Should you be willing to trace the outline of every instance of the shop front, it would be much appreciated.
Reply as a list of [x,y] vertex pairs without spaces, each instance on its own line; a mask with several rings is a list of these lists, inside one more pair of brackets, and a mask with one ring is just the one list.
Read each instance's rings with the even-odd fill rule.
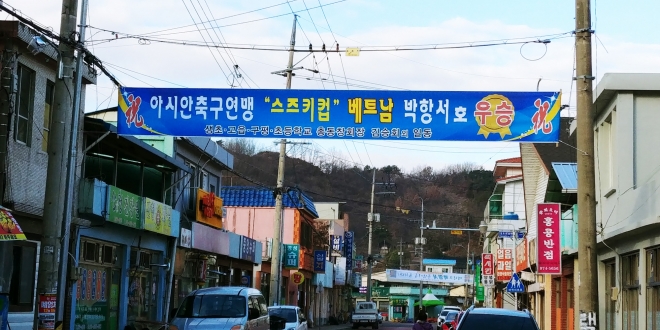
[[[75,250],[75,256],[78,261],[77,267],[70,277],[75,283],[72,287],[72,295],[76,299],[72,300],[71,329],[80,330],[109,330],[122,329],[127,326],[141,329],[155,327],[163,322],[170,267],[173,257],[174,236],[179,232],[179,213],[167,205],[145,197],[140,197],[94,179],[91,183],[94,188],[94,194],[106,191],[108,204],[105,221],[99,226],[80,228],[77,232],[79,243]],[[94,213],[86,213],[85,218],[95,218]],[[99,223],[97,217],[92,223]],[[93,194],[92,198],[99,198]]]

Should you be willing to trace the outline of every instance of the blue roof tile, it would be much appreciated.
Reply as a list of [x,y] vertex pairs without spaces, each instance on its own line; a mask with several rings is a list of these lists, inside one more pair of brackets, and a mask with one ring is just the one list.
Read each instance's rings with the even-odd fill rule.
[[[275,207],[275,197],[272,190],[260,187],[238,186],[222,187],[220,196],[223,200],[223,205],[233,207]],[[282,196],[283,207],[288,208],[303,208],[313,215],[314,217],[318,218],[318,214],[315,208],[312,198],[304,193],[293,190],[290,190]]]

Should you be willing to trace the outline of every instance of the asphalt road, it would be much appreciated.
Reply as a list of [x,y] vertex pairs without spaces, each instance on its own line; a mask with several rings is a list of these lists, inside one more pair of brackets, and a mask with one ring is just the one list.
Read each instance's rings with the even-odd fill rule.
[[[413,326],[413,323],[401,323],[387,322],[383,322],[383,323],[379,325],[379,329],[381,329],[385,328],[389,330],[411,330]],[[362,328],[358,328],[361,329],[372,329],[369,327],[364,327]]]

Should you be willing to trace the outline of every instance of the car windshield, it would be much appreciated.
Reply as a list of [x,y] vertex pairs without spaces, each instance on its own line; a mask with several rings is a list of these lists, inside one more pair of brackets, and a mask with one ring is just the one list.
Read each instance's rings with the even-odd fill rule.
[[245,297],[234,295],[193,295],[186,298],[181,305],[176,315],[179,318],[239,318],[246,316],[246,301]]
[[446,315],[446,319],[447,321],[451,321],[455,319],[457,317],[458,313],[454,311],[451,312],[450,312]]
[[441,310],[440,316],[444,316],[443,317],[447,315],[449,312],[449,310],[443,310],[442,312]]
[[535,323],[531,317],[520,317],[501,315],[475,314],[468,314],[463,319],[459,326],[461,330],[479,330],[483,329],[496,330],[538,330]]
[[269,316],[275,316],[284,319],[287,323],[291,323],[298,322],[297,317],[297,313],[295,309],[289,308],[273,308],[269,309]]

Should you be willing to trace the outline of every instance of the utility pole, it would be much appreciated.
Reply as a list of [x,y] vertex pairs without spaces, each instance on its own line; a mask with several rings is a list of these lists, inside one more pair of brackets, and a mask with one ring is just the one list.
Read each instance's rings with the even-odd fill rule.
[[366,301],[371,301],[372,287],[371,279],[372,275],[372,264],[373,260],[372,255],[372,234],[374,215],[374,208],[375,186],[375,180],[376,168],[373,169],[372,186],[371,197],[370,212],[368,220],[368,249],[367,262],[368,266],[367,277],[367,288]]
[[292,73],[293,66],[293,62],[295,43],[296,33],[297,15],[294,14],[294,18],[291,37],[290,43],[289,56],[286,75],[287,79],[286,85],[286,89],[291,89],[291,84],[293,72]]
[[590,10],[590,0],[576,0],[576,26],[575,35],[576,57],[576,75],[577,105],[577,125],[576,129],[577,139],[578,193],[579,240],[578,253],[580,259],[578,271],[578,286],[580,286],[578,306],[581,314],[586,313],[594,313],[586,315],[597,315],[598,309],[598,278],[596,248],[596,223],[594,141],[593,123],[594,119],[593,104],[593,89],[592,82],[595,78],[592,74],[592,65],[591,40],[592,36]]
[[[67,170],[67,162],[68,148],[63,143],[76,133],[68,130],[72,125],[73,102],[70,93],[74,88],[72,79],[73,75],[74,47],[70,45],[75,43],[78,6],[78,0],[63,0],[61,14],[61,21],[59,35],[68,42],[60,42],[58,48],[60,56],[61,66],[60,78],[56,80],[54,91],[54,104],[51,113],[51,128],[48,141],[48,163],[43,212],[43,234],[41,242],[39,265],[37,280],[37,298],[35,302],[34,329],[39,328],[38,312],[40,303],[39,295],[48,294],[57,294],[64,297],[66,290],[57,291],[58,281],[57,277],[60,262],[67,263],[67,258],[60,260],[61,243],[68,244],[68,241],[63,242],[61,237],[63,226],[64,207],[66,200],[66,194],[61,193],[66,189],[66,176],[60,175]],[[59,306],[55,308],[60,311],[64,306]]]
[[[467,235],[468,233],[468,239],[466,257],[466,275],[469,275],[465,278],[469,277],[470,273],[470,266],[471,266],[469,261],[470,259],[470,233],[468,230]],[[467,282],[466,280],[465,286],[465,294],[464,307],[467,308],[468,304],[469,291],[469,287]]]
[[[420,239],[420,254],[419,258],[420,262],[420,272],[424,271],[423,265],[423,261],[424,245],[425,241],[423,236],[424,228],[424,199],[418,196],[421,201],[421,212]],[[420,280],[420,287],[419,302],[420,312],[423,308],[423,281]]]
[[398,253],[399,257],[399,269],[402,269],[403,261],[403,256],[404,254],[403,249],[403,245],[402,238],[400,238],[399,251]]

